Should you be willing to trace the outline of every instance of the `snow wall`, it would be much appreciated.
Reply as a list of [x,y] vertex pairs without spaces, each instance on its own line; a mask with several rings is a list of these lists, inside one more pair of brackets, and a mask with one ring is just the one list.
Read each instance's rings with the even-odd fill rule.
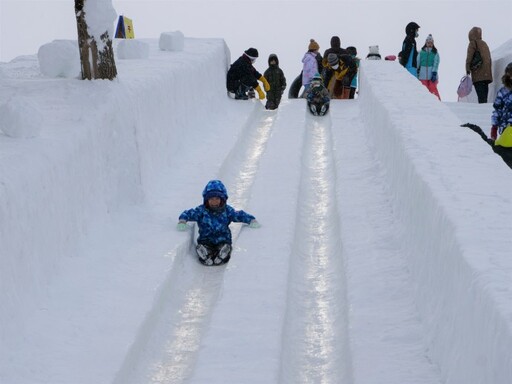
[[[474,133],[460,126],[462,122],[442,103],[422,89],[422,85],[394,62],[379,62],[365,61],[362,65],[360,80],[360,99],[367,138],[387,174],[389,191],[398,220],[402,227],[407,241],[404,247],[409,250],[409,261],[417,305],[421,314],[429,349],[426,353],[440,368],[443,382],[451,384],[462,383],[509,383],[512,376],[512,332],[511,328],[512,302],[509,291],[511,264],[508,257],[512,244],[510,240],[512,209],[507,193],[512,187],[509,168],[483,143],[478,152],[467,153],[465,143],[474,140]],[[403,93],[392,93],[387,85],[401,83]],[[502,208],[498,216],[486,216],[496,204]],[[386,66],[385,77],[371,69]],[[472,174],[459,175],[461,169],[466,170]],[[424,130],[426,121],[430,129]]]

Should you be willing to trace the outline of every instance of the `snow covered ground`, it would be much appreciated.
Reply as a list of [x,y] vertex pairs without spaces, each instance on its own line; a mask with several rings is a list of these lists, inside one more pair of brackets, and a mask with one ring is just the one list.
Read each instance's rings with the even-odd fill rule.
[[[441,103],[395,62],[362,62],[359,99],[332,102],[329,116],[317,119],[306,113],[304,100],[284,100],[278,111],[266,111],[260,101],[234,101],[225,96],[225,73],[231,59],[223,39],[186,39],[183,52],[159,51],[158,41],[150,40],[149,59],[117,60],[119,78],[112,82],[43,77],[36,56],[27,56],[0,65],[0,106],[10,105],[13,117],[1,120],[15,128],[29,127],[21,137],[0,135],[0,378],[1,384],[53,383],[82,384],[179,383],[395,383],[506,384],[512,376],[512,286],[510,170],[475,133],[459,125],[470,121],[489,131],[492,104]],[[221,178],[228,188],[230,205],[254,214],[263,226],[256,230],[234,224],[234,253],[229,265],[208,269],[197,262],[193,251],[194,225],[185,233],[174,230],[179,212],[201,203],[201,190],[209,179]],[[22,116],[38,117],[37,128]],[[264,59],[255,64],[261,72],[265,69]]]

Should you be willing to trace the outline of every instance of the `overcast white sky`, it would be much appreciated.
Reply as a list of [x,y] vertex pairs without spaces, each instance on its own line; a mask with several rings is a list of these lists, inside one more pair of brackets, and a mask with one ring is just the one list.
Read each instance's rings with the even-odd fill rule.
[[[493,50],[512,37],[512,25],[509,18],[512,13],[512,0],[487,1],[282,1],[237,0],[231,1],[174,1],[168,0],[150,1],[117,0],[112,2],[117,12],[133,19],[136,37],[159,37],[161,32],[179,30],[189,37],[215,37],[224,38],[230,48],[233,61],[246,49],[252,46],[260,51],[260,59],[255,65],[261,73],[267,68],[267,58],[270,53],[276,53],[280,58],[281,65],[289,82],[300,72],[302,55],[307,49],[309,39],[314,38],[319,42],[321,52],[328,49],[331,35],[340,35],[343,46],[353,45],[357,47],[360,57],[364,58],[368,51],[368,46],[378,44],[382,55],[396,54],[400,51],[406,23],[416,21],[421,27],[417,45],[422,45],[426,36],[432,34],[441,57],[439,90],[444,101],[456,100],[456,89],[460,79],[464,74],[464,61],[468,41],[467,34],[471,27],[480,26],[483,30],[483,38]],[[19,55],[36,53],[40,45],[55,39],[76,39],[76,27],[74,15],[74,2],[70,0],[0,0],[0,61],[9,61]]]

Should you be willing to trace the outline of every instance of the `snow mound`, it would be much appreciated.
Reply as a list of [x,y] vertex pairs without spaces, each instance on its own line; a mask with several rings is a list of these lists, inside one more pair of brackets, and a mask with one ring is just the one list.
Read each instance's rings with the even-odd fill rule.
[[29,138],[39,136],[42,118],[43,116],[34,102],[30,98],[24,97],[15,97],[0,106],[0,129],[8,136],[18,138]]
[[78,44],[76,41],[68,40],[54,40],[53,42],[42,45],[38,51],[38,58],[41,72],[46,76],[55,78],[58,77],[70,78],[77,77],[81,70]]
[[165,32],[161,33],[159,41],[159,49],[166,51],[182,51],[184,48],[184,34],[180,31],[176,31],[172,32]]
[[149,59],[149,44],[139,40],[133,39],[123,39],[118,42],[117,48],[117,58],[122,59]]

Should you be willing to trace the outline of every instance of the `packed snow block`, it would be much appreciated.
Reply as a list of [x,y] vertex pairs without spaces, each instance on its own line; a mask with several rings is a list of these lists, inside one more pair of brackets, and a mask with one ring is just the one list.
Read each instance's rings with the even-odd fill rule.
[[54,40],[53,42],[42,45],[38,51],[38,57],[41,73],[46,76],[56,78],[60,77],[69,78],[73,78],[79,76],[81,69],[79,51],[77,41],[67,40]]
[[17,138],[31,138],[39,136],[41,128],[41,123],[43,116],[34,102],[30,98],[19,96],[17,96],[12,98],[2,105],[0,105],[0,129],[6,136]]
[[117,45],[117,58],[122,59],[149,59],[149,44],[139,40],[133,39],[121,39]]
[[159,41],[159,46],[160,50],[169,51],[182,51],[184,48],[184,34],[180,31],[175,31],[173,32],[167,32],[161,33]]
[[[511,314],[512,298],[508,289],[512,280],[509,273],[512,224],[510,220],[512,209],[507,196],[493,193],[512,189],[509,168],[484,145],[468,154],[465,140],[474,140],[474,133],[460,126],[461,122],[448,107],[429,94],[419,82],[400,66],[376,61],[361,61],[360,100],[362,106],[361,117],[365,123],[365,135],[385,173],[396,220],[405,231],[403,248],[409,251],[408,264],[416,302],[424,328],[429,359],[437,366],[444,381],[451,383],[479,384],[483,383],[508,384],[512,375],[512,318]],[[400,84],[400,93],[388,84]],[[485,236],[485,229],[491,229],[493,236]],[[464,178],[459,178],[462,168],[465,173]]]

